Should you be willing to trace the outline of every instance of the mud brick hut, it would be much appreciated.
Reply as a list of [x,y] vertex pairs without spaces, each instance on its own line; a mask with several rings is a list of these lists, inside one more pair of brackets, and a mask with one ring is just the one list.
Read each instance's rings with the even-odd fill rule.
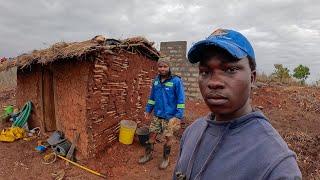
[[22,107],[26,101],[31,100],[33,104],[33,111],[29,122],[29,126],[34,127],[39,126],[45,132],[49,132],[57,130],[63,131],[68,139],[72,140],[75,132],[80,132],[80,138],[78,148],[80,157],[86,158],[95,156],[99,151],[104,150],[117,139],[120,120],[126,119],[143,122],[143,114],[152,79],[156,73],[156,62],[159,58],[159,54],[152,44],[143,38],[132,38],[121,41],[110,39],[106,39],[101,36],[94,37],[94,39],[82,42],[68,43],[58,43],[47,49],[41,50],[36,50],[29,54],[25,54],[17,57],[12,61],[5,61],[0,64],[0,72],[15,66],[18,68],[17,74],[16,102],[18,107]]

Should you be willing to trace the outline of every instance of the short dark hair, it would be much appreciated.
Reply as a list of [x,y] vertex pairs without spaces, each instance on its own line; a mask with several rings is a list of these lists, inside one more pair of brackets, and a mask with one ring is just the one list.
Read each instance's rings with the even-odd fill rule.
[[[219,57],[222,59],[228,60],[230,62],[235,62],[240,60],[236,58],[229,53],[229,52],[222,48],[217,46],[206,46],[202,48],[201,51],[199,59],[201,60],[200,63],[203,61],[206,61],[213,57]],[[252,71],[256,70],[256,64],[254,60],[253,60],[249,57],[247,57],[249,61],[249,65],[251,70]]]
[[249,61],[249,64],[251,71],[255,71],[256,69],[256,62],[249,57],[247,57]]

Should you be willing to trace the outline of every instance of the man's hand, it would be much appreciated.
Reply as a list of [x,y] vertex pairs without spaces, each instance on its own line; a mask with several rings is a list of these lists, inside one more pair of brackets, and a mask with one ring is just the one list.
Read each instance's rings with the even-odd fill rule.
[[145,112],[144,111],[145,119],[150,120],[151,118],[151,113]]

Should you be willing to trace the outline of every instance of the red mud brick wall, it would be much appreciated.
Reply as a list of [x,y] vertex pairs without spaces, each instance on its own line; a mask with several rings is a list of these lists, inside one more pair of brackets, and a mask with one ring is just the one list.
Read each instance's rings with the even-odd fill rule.
[[79,150],[78,157],[87,157],[88,141],[87,130],[86,107],[87,85],[88,79],[89,67],[93,65],[93,61],[69,61],[65,62],[56,63],[54,69],[54,75],[55,107],[57,127],[58,129],[63,131],[68,139],[72,141],[75,131],[80,133],[80,138],[77,145],[77,150]]
[[33,65],[31,66],[26,68],[22,70],[17,70],[17,78],[16,99],[16,104],[19,109],[21,109],[28,100],[31,100],[33,104],[32,109],[31,117],[28,121],[29,128],[37,127],[41,127],[41,129],[45,129],[43,123],[42,125],[40,120],[41,120],[43,116],[42,112],[41,89],[41,80],[42,76],[41,67],[40,65]]
[[144,123],[144,112],[152,81],[156,73],[156,61],[153,61],[143,56],[122,51],[118,54],[101,54],[97,59],[92,71],[92,79],[90,79],[88,87],[89,89],[87,107],[88,111],[87,116],[89,123],[89,145],[90,155],[94,156],[99,152],[105,149],[112,144],[112,142],[117,141],[119,121],[126,119]]

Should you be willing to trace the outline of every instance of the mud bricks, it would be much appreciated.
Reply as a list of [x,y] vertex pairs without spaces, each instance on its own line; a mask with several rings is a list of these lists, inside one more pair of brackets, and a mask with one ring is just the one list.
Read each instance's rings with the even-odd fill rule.
[[160,45],[160,51],[162,55],[169,56],[172,62],[171,65],[171,69],[173,73],[181,77],[182,77],[185,87],[186,97],[189,99],[199,99],[202,97],[201,96],[198,85],[198,64],[193,65],[187,61],[186,54],[187,42],[185,41],[171,41],[169,42],[161,42]]

